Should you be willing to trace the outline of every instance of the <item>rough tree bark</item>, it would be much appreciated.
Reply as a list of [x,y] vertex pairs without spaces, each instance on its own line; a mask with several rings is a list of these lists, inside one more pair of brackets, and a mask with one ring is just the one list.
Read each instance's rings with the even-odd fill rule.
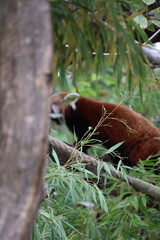
[[0,240],[10,240],[29,239],[35,213],[40,200],[44,162],[44,157],[47,144],[49,102],[48,79],[51,70],[52,55],[51,30],[49,8],[47,0],[1,0],[0,3]]

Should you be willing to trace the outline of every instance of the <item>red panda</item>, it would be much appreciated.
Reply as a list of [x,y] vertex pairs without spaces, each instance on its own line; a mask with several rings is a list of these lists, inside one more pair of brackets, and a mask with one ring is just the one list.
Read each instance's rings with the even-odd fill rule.
[[[95,133],[93,134],[92,138],[102,141],[104,147],[109,148],[120,142],[124,143],[117,149],[123,159],[124,164],[130,166],[136,165],[140,160],[145,160],[148,156],[153,155],[160,152],[160,140],[156,138],[160,138],[160,130],[154,126],[145,118],[141,115],[130,109],[124,106],[111,103],[104,102],[100,102],[83,97],[80,96],[74,103],[74,105],[69,103],[63,104],[63,100],[68,94],[64,92],[60,92],[52,95],[51,100],[52,108],[51,112],[54,113],[63,115],[65,122],[70,131],[76,133],[77,138],[78,142],[83,137],[90,127],[97,128]],[[100,119],[103,119],[102,124],[97,127]],[[117,163],[118,159],[112,158],[113,162]],[[104,116],[104,111],[105,113],[105,119]]]

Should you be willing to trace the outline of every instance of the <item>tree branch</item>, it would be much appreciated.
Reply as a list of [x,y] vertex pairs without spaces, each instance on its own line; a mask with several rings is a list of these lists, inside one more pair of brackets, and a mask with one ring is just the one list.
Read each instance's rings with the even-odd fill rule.
[[154,45],[144,44],[140,45],[141,48],[143,52],[147,57],[149,61],[152,65],[154,67],[159,67],[160,65],[160,44],[159,42],[157,43],[152,44]]
[[[48,139],[50,145],[55,151],[58,157],[61,164],[64,165],[67,163],[81,162],[85,164],[86,164],[86,169],[87,169],[96,175],[97,175],[97,171],[98,161],[95,159],[79,151],[56,139],[49,136]],[[137,191],[139,191],[145,194],[158,200],[160,200],[160,188],[151,184],[141,180],[133,177],[127,176],[127,180],[130,185]],[[119,171],[115,171],[114,168],[110,167],[111,175],[119,179],[124,182],[126,182],[126,179],[121,175],[123,174]],[[51,154],[51,147],[49,151],[49,152],[52,159],[54,160],[53,156]],[[104,168],[102,168],[101,174],[106,172]],[[103,180],[103,175],[102,178]]]
[[159,7],[160,7],[160,1],[158,0],[156,0],[155,3],[152,4],[148,6],[148,12],[153,10]]

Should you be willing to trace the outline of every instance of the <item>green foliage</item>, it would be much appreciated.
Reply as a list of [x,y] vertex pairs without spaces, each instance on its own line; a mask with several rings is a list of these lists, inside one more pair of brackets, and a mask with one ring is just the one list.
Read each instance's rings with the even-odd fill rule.
[[[159,203],[141,193],[134,191],[127,183],[123,183],[116,179],[106,174],[106,188],[102,190],[98,188],[94,182],[99,181],[96,176],[84,169],[84,164],[71,165],[70,170],[61,166],[57,163],[51,162],[45,174],[45,180],[49,186],[49,198],[43,202],[40,209],[37,214],[36,221],[33,234],[32,239],[41,239],[45,240],[52,239],[70,239],[78,240],[83,239],[87,240],[108,239],[119,239],[127,240],[136,239],[147,239],[147,238],[155,240],[160,238],[160,220],[159,222],[160,212],[155,208],[159,208]],[[154,174],[152,169],[149,173],[149,179],[143,165],[134,170],[130,168],[129,175],[141,178],[147,181],[154,181],[154,178],[160,185],[160,181]],[[90,179],[89,183],[84,179]],[[54,194],[50,191],[54,189]]]
[[[120,84],[125,73],[125,81],[130,89],[138,82],[140,86],[147,78],[149,76],[153,77],[146,61],[146,60],[139,47],[135,42],[135,38],[139,41],[146,41],[147,38],[143,30],[141,29],[140,20],[136,21],[135,18],[142,18],[142,14],[146,12],[147,6],[143,1],[135,0],[131,2],[124,0],[120,1],[116,0],[105,0],[101,1],[95,0],[76,0],[72,1],[58,0],[50,0],[52,20],[54,33],[54,45],[55,79],[60,81],[64,87],[64,79],[66,79],[66,70],[72,78],[72,83],[77,90],[77,77],[83,73],[83,72],[94,71],[98,73],[104,72],[104,69],[112,67],[116,76],[116,84]],[[69,82],[65,81],[66,86],[69,87]],[[148,24],[147,19],[143,16],[146,21],[146,25]],[[128,11],[133,14],[128,15]]]

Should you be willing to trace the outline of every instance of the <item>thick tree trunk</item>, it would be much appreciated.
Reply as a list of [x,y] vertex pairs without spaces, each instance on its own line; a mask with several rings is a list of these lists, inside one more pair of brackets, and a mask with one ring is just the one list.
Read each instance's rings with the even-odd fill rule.
[[38,204],[40,199],[44,164],[44,158],[47,142],[49,103],[48,77],[51,72],[52,51],[51,38],[51,29],[49,13],[49,8],[47,0],[1,0],[0,3],[0,239],[12,240],[29,239],[31,227]]

